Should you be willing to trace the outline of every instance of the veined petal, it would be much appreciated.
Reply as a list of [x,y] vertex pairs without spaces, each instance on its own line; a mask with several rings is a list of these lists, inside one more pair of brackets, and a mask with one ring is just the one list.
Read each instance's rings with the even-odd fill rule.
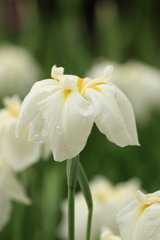
[[1,153],[4,157],[6,162],[11,166],[14,171],[21,171],[25,169],[25,168],[38,161],[40,156],[40,144],[38,144],[32,143],[28,141],[28,136],[29,128],[28,126],[20,130],[19,138],[16,138],[15,135],[16,119],[9,119],[6,123],[5,129],[3,129],[4,133],[3,134],[3,138],[1,142]]
[[144,225],[144,239],[149,240],[153,239],[155,240],[159,240],[160,238],[160,208],[160,204],[154,204],[145,209],[144,216],[145,220]]
[[5,193],[9,198],[19,202],[21,202],[25,204],[30,204],[31,202],[31,201],[26,195],[23,189],[23,188],[20,183],[17,179],[15,175],[13,173],[8,167],[4,166],[3,171],[3,180],[1,177],[1,181],[0,184],[2,188]]
[[[129,211],[124,214],[123,216],[122,211],[117,215],[116,220],[120,230],[120,234],[122,239],[125,240],[138,240],[145,239],[144,237],[143,226],[144,220],[144,216],[142,213],[141,217],[139,214],[141,209],[141,205],[133,206],[136,205],[136,201],[135,200],[133,204],[130,203],[128,209]],[[130,206],[130,211],[129,209]],[[125,210],[127,210],[126,208]]]
[[30,122],[31,122],[33,118],[37,115],[39,111],[37,105],[38,102],[41,101],[46,98],[52,93],[56,91],[60,88],[58,85],[53,84],[54,80],[45,80],[35,83],[30,92],[25,98],[21,106],[21,109],[20,116],[19,116],[16,128],[16,136],[18,136],[19,132],[20,129],[24,127]]
[[117,215],[116,219],[121,219],[121,217],[122,217],[130,212],[135,208],[139,206],[139,202],[137,200],[133,200],[135,201],[132,201],[121,210]]
[[134,113],[133,108],[130,102],[126,96],[124,95],[122,91],[113,84],[111,84],[112,86],[116,88],[115,99],[116,97],[117,104],[124,121],[126,127],[129,134],[131,138],[131,143],[128,145],[139,145],[139,141],[138,140],[136,126]]
[[84,147],[91,130],[94,120],[94,115],[92,107],[89,102],[82,97],[77,90],[73,90],[75,91],[65,89],[61,89],[49,97],[38,104],[39,108],[41,111],[45,121],[46,127],[48,134],[51,147],[54,157],[56,161],[62,161],[66,159],[72,158],[79,154],[79,153]]
[[39,110],[39,112],[34,119],[30,122],[29,127],[29,134],[28,141],[34,142],[37,143],[42,143],[44,140],[43,132],[44,124],[44,120],[43,120],[41,112]]
[[122,147],[127,145],[131,145],[132,144],[132,140],[129,134],[124,121],[123,116],[122,116],[116,101],[115,98],[116,89],[110,85],[108,84],[102,84],[97,87],[90,88],[86,89],[85,98],[89,100],[93,106],[95,113],[96,118],[95,119],[96,124],[100,131],[105,134],[108,139],[112,142],[113,142]]
[[54,79],[46,79],[44,80],[43,80],[35,82],[30,91],[30,92],[33,91],[40,89],[42,89],[42,92],[45,86],[46,89],[45,90],[49,92],[50,92],[53,90],[49,87],[53,85],[58,85],[58,81],[57,81]]
[[160,230],[159,232],[160,220],[159,216],[160,214],[160,202],[158,196],[152,196],[155,194],[149,194],[145,195],[148,199],[152,199],[152,202],[148,203],[144,203],[146,202],[146,200],[144,196],[140,191],[136,191],[136,196],[138,200],[136,200],[127,205],[124,209],[121,210],[116,219],[118,225],[120,229],[120,233],[123,240],[143,240],[141,239],[150,240],[150,239],[159,240],[160,238]]

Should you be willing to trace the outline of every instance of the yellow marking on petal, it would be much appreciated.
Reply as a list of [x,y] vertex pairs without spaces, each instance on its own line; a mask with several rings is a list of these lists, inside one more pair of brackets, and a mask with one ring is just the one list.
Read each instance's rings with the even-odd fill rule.
[[60,80],[54,78],[54,80],[60,82]]
[[77,85],[78,90],[80,93],[82,89],[82,85],[84,80],[83,78],[78,78]]
[[96,87],[93,87],[91,88],[103,94],[103,92],[100,88]]
[[[156,203],[160,204],[160,201],[156,201],[154,202],[153,202],[149,204],[145,204],[142,206],[140,211],[138,217],[139,218],[145,210],[147,208]],[[148,197],[150,197],[149,195]]]
[[[103,84],[102,83],[102,82],[99,80],[103,78],[96,78],[92,80],[87,83],[82,89],[80,93],[82,96],[83,96],[87,88],[91,88],[95,86],[99,83]],[[105,83],[104,81],[103,83]]]
[[65,101],[66,99],[70,94],[72,91],[71,89],[64,89],[63,91],[64,97]]
[[151,205],[153,204],[145,204],[141,207],[138,217],[140,217],[145,210],[147,208]]
[[94,87],[102,84],[109,84],[105,82],[101,82],[94,84],[93,88]]

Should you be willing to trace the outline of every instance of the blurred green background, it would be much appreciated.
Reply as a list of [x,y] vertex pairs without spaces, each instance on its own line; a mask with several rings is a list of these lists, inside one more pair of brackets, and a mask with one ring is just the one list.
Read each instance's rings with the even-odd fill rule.
[[[160,3],[158,0],[117,0],[113,1],[97,0],[19,0],[4,0],[0,2],[0,43],[8,42],[25,47],[35,56],[45,71],[44,75],[44,79],[50,77],[51,66],[55,65],[65,67],[65,73],[75,74],[83,78],[85,73],[92,65],[95,58],[102,56],[122,63],[131,58],[135,58],[156,67],[160,67],[160,13],[159,15]],[[108,141],[105,136],[101,134],[95,125],[84,150],[81,154],[81,161],[85,169],[89,180],[95,175],[102,174],[106,176],[114,183],[127,180],[132,177],[138,177],[141,179],[143,188],[150,192],[159,190],[160,182],[160,120],[158,113],[153,113],[152,119],[145,128],[137,125],[140,145],[140,147],[129,147],[121,148]],[[0,234],[0,238],[6,240],[40,240],[44,239],[51,240],[58,239],[56,235],[56,229],[61,215],[60,208],[60,203],[63,198],[67,197],[67,191],[65,167],[66,162],[58,163],[51,158],[47,161],[40,161],[19,175],[28,192],[34,203],[29,208],[13,202],[14,208],[12,214],[11,220]]]

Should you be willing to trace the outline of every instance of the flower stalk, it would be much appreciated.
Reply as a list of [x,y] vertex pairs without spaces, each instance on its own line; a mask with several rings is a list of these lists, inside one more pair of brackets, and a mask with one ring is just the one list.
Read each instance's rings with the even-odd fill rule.
[[74,240],[75,235],[74,226],[74,200],[75,190],[77,182],[78,173],[79,163],[79,155],[72,159],[67,159],[67,175],[68,193],[68,239],[70,240]]
[[79,164],[79,168],[78,181],[82,192],[85,198],[87,204],[88,210],[88,214],[87,227],[86,236],[86,240],[90,240],[91,231],[92,215],[93,209],[93,205],[92,198],[89,186],[88,180],[84,170],[80,162]]

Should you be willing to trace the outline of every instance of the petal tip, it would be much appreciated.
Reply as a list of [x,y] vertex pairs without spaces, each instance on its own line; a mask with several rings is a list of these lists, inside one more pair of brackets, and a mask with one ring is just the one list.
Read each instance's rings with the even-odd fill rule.
[[55,78],[59,75],[63,75],[64,69],[63,67],[57,67],[55,64],[52,68],[51,73],[51,77],[54,78]]
[[113,65],[109,65],[106,67],[105,68],[103,72],[104,77],[107,78],[108,81],[113,75],[114,69]]

